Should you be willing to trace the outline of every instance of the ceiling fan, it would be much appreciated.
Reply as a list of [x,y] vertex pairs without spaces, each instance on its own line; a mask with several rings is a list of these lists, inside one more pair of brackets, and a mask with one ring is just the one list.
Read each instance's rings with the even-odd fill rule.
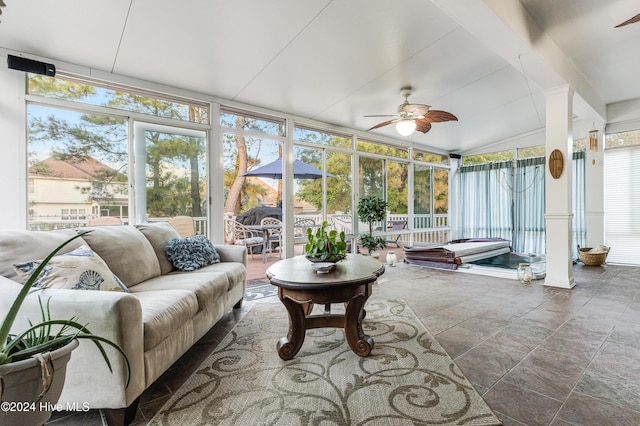
[[628,20],[619,24],[614,27],[617,28],[628,25],[628,24],[635,23],[640,21],[640,14],[638,14]]
[[445,111],[435,110],[430,110],[430,105],[418,104],[412,104],[408,102],[408,98],[411,94],[412,86],[402,87],[400,93],[406,100],[397,108],[397,114],[379,115],[367,115],[364,117],[395,117],[391,119],[378,124],[366,130],[371,130],[395,123],[397,132],[403,136],[409,136],[416,130],[426,134],[431,128],[431,123],[450,121],[457,121],[457,117],[450,113]]

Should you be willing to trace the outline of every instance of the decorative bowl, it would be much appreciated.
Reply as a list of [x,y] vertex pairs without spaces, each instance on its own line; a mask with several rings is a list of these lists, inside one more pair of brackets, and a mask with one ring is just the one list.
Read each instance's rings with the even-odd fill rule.
[[311,264],[312,269],[316,271],[317,274],[328,273],[335,266],[335,262],[316,262]]

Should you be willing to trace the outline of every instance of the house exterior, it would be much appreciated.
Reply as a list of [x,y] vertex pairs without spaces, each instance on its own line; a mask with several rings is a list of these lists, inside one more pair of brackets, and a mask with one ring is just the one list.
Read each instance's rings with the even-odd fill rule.
[[[73,226],[85,223],[92,218],[103,216],[115,216],[121,219],[126,219],[128,210],[127,187],[126,182],[116,182],[117,172],[108,166],[90,157],[82,159],[75,158],[61,159],[50,157],[31,166],[28,173],[29,225],[30,229],[39,230]],[[106,177],[112,177],[106,182]]]

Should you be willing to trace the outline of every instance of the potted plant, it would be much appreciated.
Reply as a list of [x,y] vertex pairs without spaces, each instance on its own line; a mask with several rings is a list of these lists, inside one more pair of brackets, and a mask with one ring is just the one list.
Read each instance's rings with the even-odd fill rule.
[[357,205],[357,214],[361,222],[368,223],[369,227],[369,232],[359,233],[360,244],[367,249],[369,254],[373,255],[376,249],[386,247],[386,242],[385,238],[379,236],[374,238],[373,231],[374,222],[384,221],[388,204],[382,198],[375,196],[365,196],[360,199]]
[[109,340],[94,334],[74,318],[63,320],[50,319],[49,300],[45,305],[39,297],[41,321],[35,324],[29,321],[29,329],[13,335],[11,329],[20,310],[28,294],[33,290],[32,286],[53,256],[57,254],[64,246],[88,232],[80,233],[64,242],[48,255],[28,278],[22,287],[0,325],[0,399],[3,404],[3,409],[0,413],[0,425],[29,424],[43,424],[50,416],[58,401],[64,382],[67,363],[73,350],[78,346],[78,339],[88,339],[96,345],[110,370],[113,371],[103,344],[114,347],[125,359],[129,375],[129,362],[125,353],[119,346]]
[[313,263],[336,263],[345,258],[347,249],[346,236],[344,231],[339,233],[335,230],[327,231],[328,222],[324,221],[321,226],[315,232],[310,228],[307,229],[307,237],[308,241],[305,247],[305,254],[307,259]]

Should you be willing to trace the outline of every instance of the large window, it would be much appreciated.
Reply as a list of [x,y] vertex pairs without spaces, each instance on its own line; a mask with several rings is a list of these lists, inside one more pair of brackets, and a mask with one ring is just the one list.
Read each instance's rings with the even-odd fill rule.
[[448,212],[449,208],[448,189],[448,181],[449,173],[448,169],[435,168],[432,166],[416,163],[414,166],[414,226],[416,229],[448,226]]
[[294,181],[294,220],[300,223],[309,223],[313,222],[317,225],[326,220],[335,228],[350,233],[353,214],[352,138],[342,135],[304,127],[296,126],[294,136],[295,141],[294,156],[299,165],[313,166],[316,170],[304,176],[297,176]]
[[611,247],[607,260],[609,262],[640,265],[638,257],[640,249],[640,131],[636,131],[614,134],[608,134],[606,138],[605,165],[604,171],[605,177],[605,244]]
[[168,99],[159,95],[152,95],[126,87],[114,85],[107,85],[74,77],[58,78],[53,78],[37,75],[31,75],[28,82],[28,94],[37,95],[48,98],[57,99],[91,105],[107,107],[120,111],[129,111],[156,117],[160,117],[195,123],[207,124],[210,122],[208,105],[193,101],[174,98]]
[[[258,207],[279,207],[282,200],[282,164],[277,162],[282,156],[282,144],[285,126],[284,120],[280,120],[233,110],[223,110],[220,116],[220,123],[223,129],[224,163],[224,210],[226,215],[234,217]],[[247,176],[245,174],[255,172],[258,168],[270,165],[273,173],[269,175],[261,175]]]
[[385,173],[384,160],[379,158],[373,158],[361,156],[360,155],[358,163],[359,193],[361,197],[368,196],[373,196],[385,199]]
[[[124,222],[128,221],[128,210],[129,169],[127,120],[119,117],[92,114],[28,104],[28,151],[29,159],[28,172],[31,190],[28,194],[29,214],[28,222],[31,229],[48,230],[62,227],[81,226],[94,217],[105,215],[115,215]],[[70,214],[70,211],[93,212],[89,215]]]
[[101,216],[114,216],[124,223],[159,220],[176,215],[190,215],[199,219],[198,230],[205,233],[207,189],[206,128],[201,125],[209,121],[208,107],[203,104],[167,98],[121,87],[112,87],[61,77],[54,78],[30,75],[28,82],[27,124],[29,228],[34,229],[47,229],[82,226]]
[[[136,209],[139,215],[139,221],[184,215],[203,219],[207,214],[206,196],[207,192],[206,165],[206,136],[204,132],[138,122],[135,126],[135,146],[136,170],[145,171],[140,175],[137,190],[137,200],[145,200]],[[139,214],[146,211],[146,215]]]

